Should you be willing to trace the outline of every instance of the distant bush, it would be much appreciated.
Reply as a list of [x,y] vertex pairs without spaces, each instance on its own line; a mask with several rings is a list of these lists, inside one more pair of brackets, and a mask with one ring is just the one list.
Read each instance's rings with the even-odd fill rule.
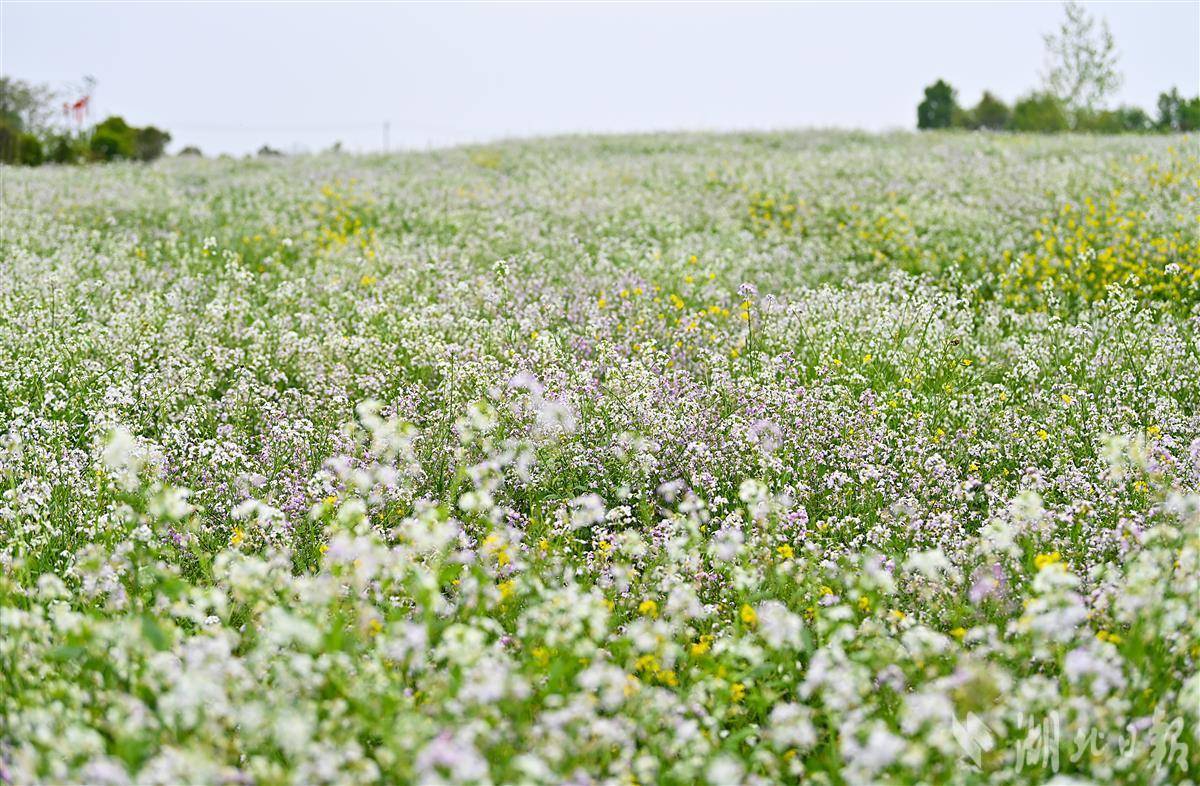
[[92,159],[104,161],[123,160],[153,161],[162,155],[171,138],[170,134],[153,126],[140,128],[131,126],[120,116],[111,116],[100,123],[94,128],[89,143]]
[[150,162],[162,156],[166,146],[171,140],[171,134],[153,126],[136,129],[134,136],[134,155],[137,160],[145,162]]
[[10,118],[0,118],[0,163],[33,166],[39,166],[44,161],[44,151],[40,140],[36,135],[21,130],[19,124],[12,122]]
[[108,161],[133,158],[135,150],[135,131],[120,116],[111,116],[96,126],[92,133],[89,146],[92,156],[95,160]]
[[1156,127],[1163,131],[1192,131],[1200,129],[1200,95],[1191,99],[1186,99],[1181,96],[1177,88],[1172,88],[1171,92],[1165,92],[1160,95],[1157,102],[1158,116]]
[[79,162],[83,155],[80,140],[67,134],[55,134],[48,137],[46,141],[47,161],[57,164],[74,164]]
[[18,127],[6,118],[0,117],[0,163],[10,164],[16,162],[18,153],[18,143],[21,132]]
[[17,139],[17,158],[19,163],[26,166],[38,166],[42,164],[45,158],[41,141],[32,133],[21,133]]
[[1148,114],[1140,108],[1127,106],[1114,109],[1093,112],[1082,110],[1074,114],[1074,131],[1110,134],[1127,133],[1142,133],[1152,130],[1153,124]]
[[191,145],[187,145],[179,151],[178,156],[183,157],[203,157],[203,154],[199,147]]
[[985,90],[979,102],[970,112],[971,128],[993,130],[1003,130],[1009,127],[1011,120],[1011,110],[1005,103],[990,92]]
[[1125,106],[1115,110],[1121,129],[1127,132],[1145,132],[1153,129],[1153,123],[1149,115],[1141,107]]
[[1011,126],[1013,130],[1025,132],[1057,133],[1069,130],[1070,124],[1066,111],[1061,101],[1048,93],[1035,93],[1019,100],[1013,108]]

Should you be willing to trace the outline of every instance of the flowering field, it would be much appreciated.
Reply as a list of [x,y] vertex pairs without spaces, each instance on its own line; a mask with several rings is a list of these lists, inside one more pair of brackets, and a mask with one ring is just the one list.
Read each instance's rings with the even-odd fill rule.
[[0,782],[18,784],[527,784],[1187,782],[1200,771],[1200,165],[1195,138],[806,135],[578,137],[393,156],[163,162],[91,169],[4,170],[0,281]]

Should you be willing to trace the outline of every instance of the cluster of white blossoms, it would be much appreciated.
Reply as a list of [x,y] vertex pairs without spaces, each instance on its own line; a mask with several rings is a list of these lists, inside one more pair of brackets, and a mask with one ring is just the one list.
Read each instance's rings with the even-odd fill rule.
[[327,156],[251,162],[172,160],[143,165],[5,171],[0,286],[0,784],[363,784],[1184,783],[1200,779],[1200,168],[1193,138],[777,134],[560,139],[376,158]]

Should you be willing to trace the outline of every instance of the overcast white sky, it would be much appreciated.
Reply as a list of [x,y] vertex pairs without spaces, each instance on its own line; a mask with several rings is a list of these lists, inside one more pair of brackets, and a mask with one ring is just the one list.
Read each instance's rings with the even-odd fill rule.
[[[911,128],[923,86],[942,76],[958,88],[961,102],[972,105],[986,87],[1010,101],[1035,86],[1042,63],[1042,34],[1055,29],[1063,13],[1058,3],[666,4],[559,5],[215,3],[29,3],[1,0],[0,68],[10,76],[56,84],[76,82],[86,73],[98,78],[93,120],[110,113],[172,131],[175,148],[196,143],[206,152],[247,152],[265,143],[287,150],[319,149],[341,139],[349,149],[380,149],[383,121],[390,120],[392,148],[577,131],[814,127]],[[1174,84],[1190,95],[1200,90],[1200,0],[1094,4],[1088,8],[1109,20],[1121,52],[1126,81],[1118,99],[1152,110],[1158,93]]]

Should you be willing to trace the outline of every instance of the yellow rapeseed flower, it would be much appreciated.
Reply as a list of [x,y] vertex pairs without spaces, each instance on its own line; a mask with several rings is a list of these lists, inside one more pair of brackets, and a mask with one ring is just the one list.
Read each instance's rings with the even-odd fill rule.
[[1054,552],[1038,554],[1035,558],[1035,566],[1039,571],[1053,565],[1060,563],[1062,558],[1060,552],[1054,550]]
[[703,634],[696,642],[691,645],[690,651],[693,656],[703,655],[709,651],[714,638],[711,634]]
[[743,604],[740,610],[740,618],[744,624],[751,626],[755,625],[757,622],[757,615],[754,609],[749,604]]

